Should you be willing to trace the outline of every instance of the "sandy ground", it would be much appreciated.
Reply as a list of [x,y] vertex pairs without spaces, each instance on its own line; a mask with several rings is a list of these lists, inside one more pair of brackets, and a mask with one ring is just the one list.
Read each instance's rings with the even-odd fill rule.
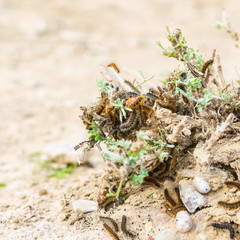
[[[0,127],[0,182],[6,183],[6,187],[0,188],[0,239],[106,239],[106,235],[92,214],[86,221],[85,227],[71,226],[59,217],[62,207],[60,203],[64,195],[85,198],[79,190],[84,179],[94,179],[94,172],[100,172],[103,166],[103,160],[96,154],[88,155],[88,160],[93,164],[94,168],[78,167],[75,172],[63,179],[47,178],[45,170],[40,168],[37,163],[29,160],[30,153],[41,152],[46,145],[62,142],[74,144],[87,138],[87,134],[78,117],[79,106],[94,101],[97,91],[95,80],[101,77],[98,66],[114,61],[119,65],[123,74],[135,78],[141,69],[146,76],[155,74],[155,81],[163,80],[177,63],[174,59],[163,58],[161,49],[156,44],[157,39],[165,42],[165,26],[169,25],[171,29],[181,28],[190,44],[201,51],[207,59],[211,57],[214,47],[221,58],[225,78],[230,82],[238,77],[235,70],[239,63],[239,50],[235,48],[233,42],[226,33],[216,30],[213,26],[221,17],[223,7],[227,10],[231,20],[237,28],[239,16],[239,1],[216,0],[212,1],[192,0],[183,1],[163,0],[117,1],[75,0],[71,1],[63,0],[42,1],[31,0],[0,0],[0,92],[1,96],[0,107],[1,122]],[[141,232],[142,222],[150,211],[157,215],[159,209],[144,208],[144,204],[133,208],[125,207],[119,208],[122,212],[126,210],[129,217],[134,213],[141,215],[132,229],[136,232]],[[96,200],[97,186],[91,186],[90,200]],[[147,233],[143,233],[139,239],[147,239]],[[28,218],[32,215],[29,205],[34,212],[35,218]],[[47,194],[42,195],[43,189],[47,190]],[[190,239],[186,235],[183,239]]]

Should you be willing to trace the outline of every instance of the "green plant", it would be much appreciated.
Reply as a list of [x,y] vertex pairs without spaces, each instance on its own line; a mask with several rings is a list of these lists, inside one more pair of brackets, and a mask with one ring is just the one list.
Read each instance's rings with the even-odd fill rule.
[[52,173],[48,175],[51,177],[59,178],[63,178],[67,176],[66,175],[71,173],[76,169],[77,165],[77,163],[74,163],[70,164],[63,168],[57,167],[59,168],[54,169]]
[[149,77],[148,78],[144,76],[141,70],[139,72],[140,75],[143,79],[143,81],[137,84],[136,87],[140,86],[145,83],[152,79],[152,77],[153,79],[155,75],[153,75]]
[[126,120],[127,116],[126,111],[130,111],[131,113],[132,109],[129,108],[124,105],[124,99],[122,99],[122,100],[118,98],[119,99],[116,99],[113,103],[114,108],[121,110],[119,112],[119,117],[121,124],[123,121],[123,116]]
[[193,60],[195,61],[196,67],[199,71],[204,63],[204,61],[201,54],[198,53],[198,50],[196,50],[189,45],[187,43],[184,36],[183,36],[181,31],[178,29],[174,31],[171,31],[168,26],[166,27],[167,31],[167,39],[171,42],[172,46],[173,47],[167,47],[167,48],[162,45],[160,41],[156,42],[163,50],[163,54],[166,56],[175,58],[180,61],[189,62]]
[[[144,161],[144,157],[151,152],[156,151],[156,156],[159,160],[163,161],[165,159],[169,157],[169,152],[168,154],[167,148],[172,148],[175,146],[167,144],[162,134],[162,138],[157,140],[152,140],[148,137],[146,133],[140,130],[137,134],[137,140],[134,142],[130,140],[126,140],[110,141],[106,142],[107,150],[103,151],[103,156],[106,160],[119,163],[119,164],[123,165],[127,168],[132,170],[139,166],[139,173],[133,171],[129,171],[132,172],[129,178],[134,186],[137,185],[141,185],[143,181],[144,177],[148,176],[148,172],[145,169],[144,164],[143,166]],[[120,149],[121,155],[119,152],[119,148]]]
[[47,170],[47,175],[48,177],[63,178],[67,176],[65,175],[72,173],[75,169],[77,167],[77,163],[68,164],[67,166],[60,166],[59,164],[55,164],[50,160],[39,161],[39,165]]
[[116,193],[112,193],[111,189],[109,189],[109,193],[107,193],[107,197],[109,197],[114,196],[118,201],[121,190],[123,181],[123,176],[120,181],[120,183]]
[[93,145],[99,142],[106,141],[110,141],[110,139],[109,139],[102,135],[102,134],[99,130],[99,128],[95,122],[96,121],[92,120],[92,129],[90,130],[88,130],[89,135],[90,133],[89,140],[93,140]]

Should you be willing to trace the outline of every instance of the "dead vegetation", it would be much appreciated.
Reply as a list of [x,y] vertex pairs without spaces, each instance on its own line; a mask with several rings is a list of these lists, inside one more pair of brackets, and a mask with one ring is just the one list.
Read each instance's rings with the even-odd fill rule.
[[[219,181],[215,191],[220,187],[219,183],[233,178],[238,181],[239,173],[239,163],[240,109],[239,88],[225,83],[219,57],[214,49],[211,60],[204,60],[200,53],[188,45],[180,29],[173,31],[168,30],[167,37],[171,44],[168,48],[163,47],[161,43],[157,43],[164,51],[164,55],[176,58],[180,63],[179,67],[172,72],[169,77],[155,88],[145,89],[143,84],[153,77],[147,78],[141,74],[142,79],[137,81],[126,80],[122,78],[118,67],[113,63],[103,67],[101,80],[96,80],[101,92],[97,104],[81,107],[82,113],[80,117],[90,135],[89,140],[81,143],[75,147],[76,150],[80,148],[85,152],[95,146],[99,148],[107,166],[107,170],[101,180],[101,187],[98,199],[99,207],[107,210],[115,203],[121,204],[136,191],[135,185],[151,185],[157,188],[161,187],[166,179],[172,181],[176,184],[183,178],[194,178],[194,176],[201,176],[209,180],[214,190],[215,178]],[[230,149],[225,149],[221,144],[226,145],[236,144]],[[166,211],[173,211],[170,207],[166,207]]]

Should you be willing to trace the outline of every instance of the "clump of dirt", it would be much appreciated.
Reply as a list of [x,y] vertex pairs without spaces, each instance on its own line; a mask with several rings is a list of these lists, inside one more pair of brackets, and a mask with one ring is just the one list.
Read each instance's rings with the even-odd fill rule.
[[[90,134],[89,140],[76,145],[75,150],[80,148],[84,153],[97,145],[106,163],[105,173],[97,180],[100,188],[97,200],[100,208],[106,212],[110,211],[114,217],[116,205],[122,211],[132,206],[142,210],[140,214],[146,214],[145,219],[149,216],[148,220],[139,225],[138,233],[141,240],[147,234],[157,237],[156,229],[169,228],[175,231],[171,226],[175,219],[169,215],[175,216],[180,210],[186,209],[178,196],[181,205],[180,209],[174,208],[174,200],[171,211],[166,207],[170,205],[165,203],[165,208],[160,207],[166,201],[172,201],[167,194],[167,189],[175,189],[177,193],[180,180],[186,179],[190,182],[196,177],[202,177],[210,183],[212,190],[206,197],[208,203],[194,211],[191,216],[194,223],[192,230],[188,234],[190,239],[197,235],[201,239],[206,239],[206,233],[214,238],[216,231],[212,229],[216,222],[228,222],[235,231],[239,223],[239,216],[237,215],[238,203],[233,207],[218,207],[218,202],[223,199],[237,198],[238,193],[228,192],[223,182],[230,181],[238,181],[239,177],[240,129],[240,107],[239,90],[225,83],[221,70],[220,60],[214,49],[211,60],[205,61],[197,51],[188,45],[180,29],[171,32],[168,28],[168,39],[173,46],[166,48],[159,44],[163,49],[166,56],[176,58],[182,65],[173,71],[168,79],[155,88],[145,89],[143,84],[151,79],[142,75],[142,80],[127,81],[121,77],[119,68],[114,63],[104,66],[102,73],[103,79],[96,82],[101,91],[97,105],[80,107],[83,112],[80,117]],[[179,232],[175,235],[181,238],[184,234]],[[153,187],[146,188],[145,185],[149,185]],[[135,215],[134,221],[138,222]]]

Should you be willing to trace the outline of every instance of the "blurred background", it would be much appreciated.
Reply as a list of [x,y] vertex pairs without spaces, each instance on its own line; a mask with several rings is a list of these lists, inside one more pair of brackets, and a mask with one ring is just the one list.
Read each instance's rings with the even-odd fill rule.
[[[42,0],[0,0],[0,114],[1,118],[0,131],[0,165],[0,182],[8,184],[4,188],[0,188],[0,205],[9,201],[21,202],[24,195],[28,195],[31,188],[33,178],[41,179],[40,175],[33,175],[34,164],[29,161],[29,154],[40,151],[49,144],[61,142],[77,143],[87,139],[87,133],[78,117],[80,113],[79,106],[96,101],[96,97],[99,93],[96,84],[96,78],[101,78],[100,65],[116,62],[120,69],[122,76],[130,76],[131,80],[139,76],[139,70],[142,70],[145,76],[155,75],[155,81],[164,80],[177,65],[177,61],[163,56],[161,48],[155,43],[160,40],[164,45],[168,44],[165,37],[167,24],[171,29],[180,28],[190,45],[200,51],[206,60],[211,57],[214,48],[220,56],[225,78],[230,82],[238,78],[235,70],[239,63],[239,49],[235,48],[233,40],[225,32],[217,30],[214,25],[222,19],[222,10],[225,8],[233,25],[238,29],[240,4],[238,0],[215,0],[211,1],[195,0],[176,1],[172,0],[141,0],[123,1],[101,0],[54,0],[50,1]],[[57,187],[52,190],[53,194],[58,195],[57,188],[59,193],[63,190]],[[99,158],[91,161],[101,164],[103,160]],[[60,183],[56,180],[57,185],[67,187],[65,182]]]

